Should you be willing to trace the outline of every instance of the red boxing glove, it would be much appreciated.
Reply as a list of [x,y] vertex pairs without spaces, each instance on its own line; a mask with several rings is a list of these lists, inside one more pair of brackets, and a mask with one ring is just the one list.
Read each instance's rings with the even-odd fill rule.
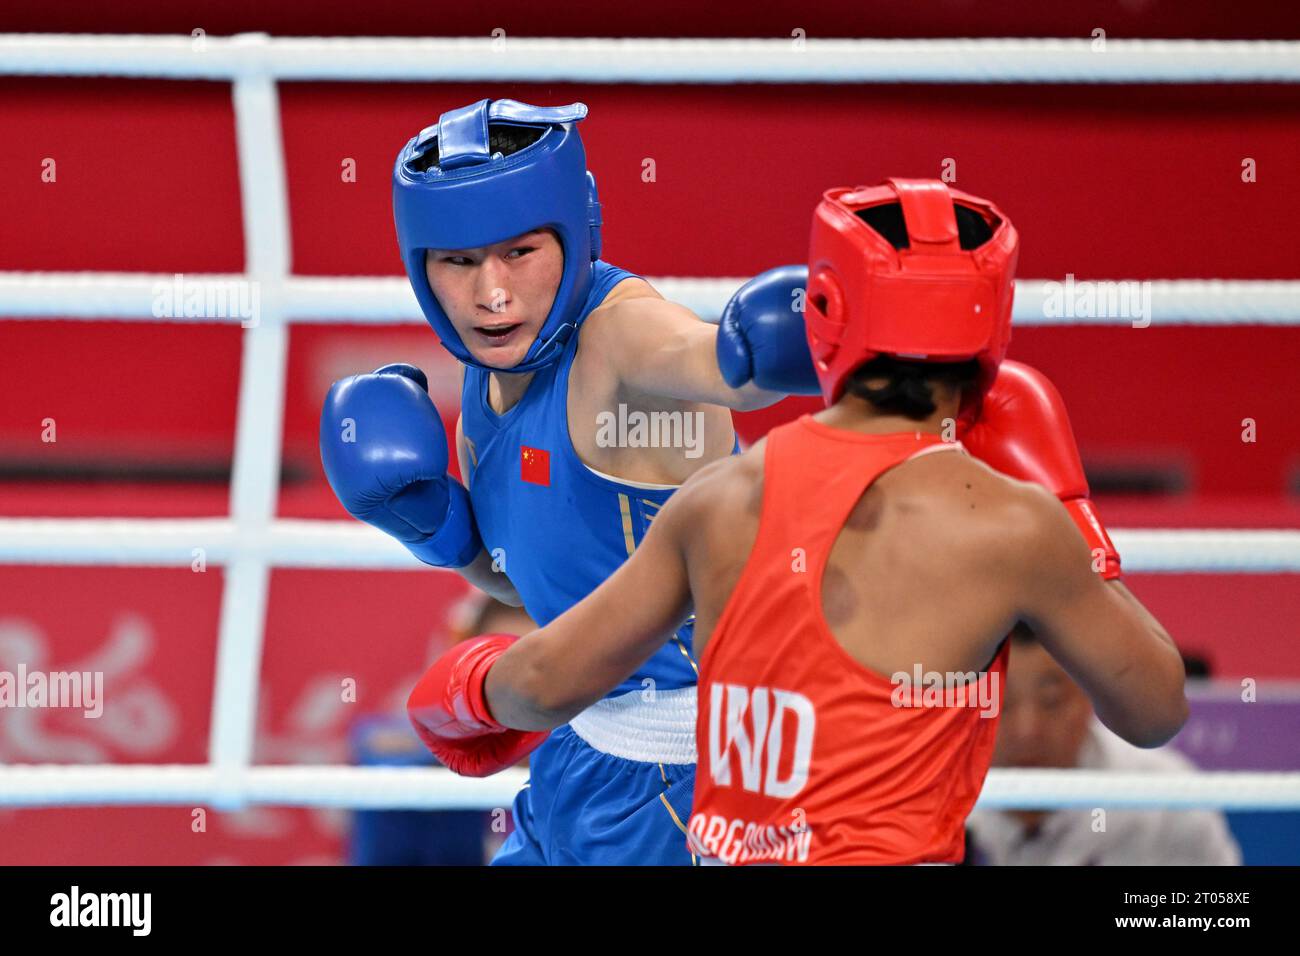
[[456,645],[440,657],[426,672],[408,697],[407,711],[414,729],[424,743],[446,767],[463,776],[484,777],[514,765],[548,738],[549,732],[511,730],[493,719],[486,703],[484,685],[489,670],[518,638],[512,635],[482,635]]
[[1061,500],[1093,553],[1104,556],[1103,579],[1113,579],[1120,577],[1120,558],[1089,498],[1089,490],[1065,406],[1055,386],[1040,372],[1021,362],[1003,361],[973,424],[959,437],[972,455],[1004,474],[1043,485]]

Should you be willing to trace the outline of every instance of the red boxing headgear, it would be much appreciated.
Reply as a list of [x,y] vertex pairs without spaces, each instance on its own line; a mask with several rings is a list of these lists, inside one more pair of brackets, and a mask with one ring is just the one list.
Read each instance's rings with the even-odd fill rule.
[[1017,231],[993,203],[955,190],[938,180],[890,178],[878,186],[828,189],[813,216],[805,319],[811,354],[827,405],[838,401],[853,370],[881,354],[940,362],[976,359],[981,363],[980,389],[987,389],[1005,355],[1010,336],[1015,271],[1019,247]]

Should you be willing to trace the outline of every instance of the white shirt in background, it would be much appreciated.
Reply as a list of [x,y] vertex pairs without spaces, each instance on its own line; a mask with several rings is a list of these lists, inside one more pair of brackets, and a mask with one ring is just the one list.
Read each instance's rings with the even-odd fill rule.
[[[977,852],[976,860],[990,865],[1241,865],[1241,854],[1222,813],[1210,810],[1151,810],[1105,809],[1104,830],[1100,829],[1099,816],[1091,807],[1050,811],[1044,816],[1036,833],[1028,834],[1019,819],[1003,811],[975,811],[968,819],[969,834]],[[1191,761],[1172,748],[1144,749],[1134,747],[1094,721],[1080,749],[1078,769],[1135,772],[1177,772],[1197,769]]]

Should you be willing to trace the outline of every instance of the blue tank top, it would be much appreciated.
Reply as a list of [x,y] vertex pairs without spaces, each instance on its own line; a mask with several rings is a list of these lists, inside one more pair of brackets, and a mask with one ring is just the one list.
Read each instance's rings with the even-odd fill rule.
[[[461,402],[462,426],[470,461],[461,463],[484,546],[512,581],[532,619],[544,626],[590,593],[619,567],[644,537],[651,520],[672,494],[672,489],[645,489],[597,474],[581,461],[571,442],[567,416],[569,377],[581,336],[574,334],[558,360],[536,371],[522,398],[502,415],[495,414],[488,402],[489,371],[466,366]],[[665,691],[696,684],[698,672],[692,653],[693,616],[633,675],[612,692],[610,696],[651,686]],[[592,286],[581,316],[585,318],[618,282],[635,274],[597,260]]]

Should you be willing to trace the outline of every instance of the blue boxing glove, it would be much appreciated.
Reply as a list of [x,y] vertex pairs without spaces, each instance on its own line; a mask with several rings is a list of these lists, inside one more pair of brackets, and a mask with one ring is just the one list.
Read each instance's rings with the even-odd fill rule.
[[399,540],[420,560],[433,566],[457,568],[470,564],[482,548],[467,490],[447,474],[449,460],[446,431],[437,409],[429,397],[424,372],[410,365],[397,364],[335,382],[327,395],[320,422],[320,450],[326,476],[339,501],[350,514]]
[[800,265],[769,269],[749,281],[735,293],[724,308],[719,325],[716,348],[717,359],[723,378],[730,387],[738,388],[751,381],[761,389],[788,394],[821,394],[807,339],[803,313],[795,308],[797,294],[806,288],[808,267]]

